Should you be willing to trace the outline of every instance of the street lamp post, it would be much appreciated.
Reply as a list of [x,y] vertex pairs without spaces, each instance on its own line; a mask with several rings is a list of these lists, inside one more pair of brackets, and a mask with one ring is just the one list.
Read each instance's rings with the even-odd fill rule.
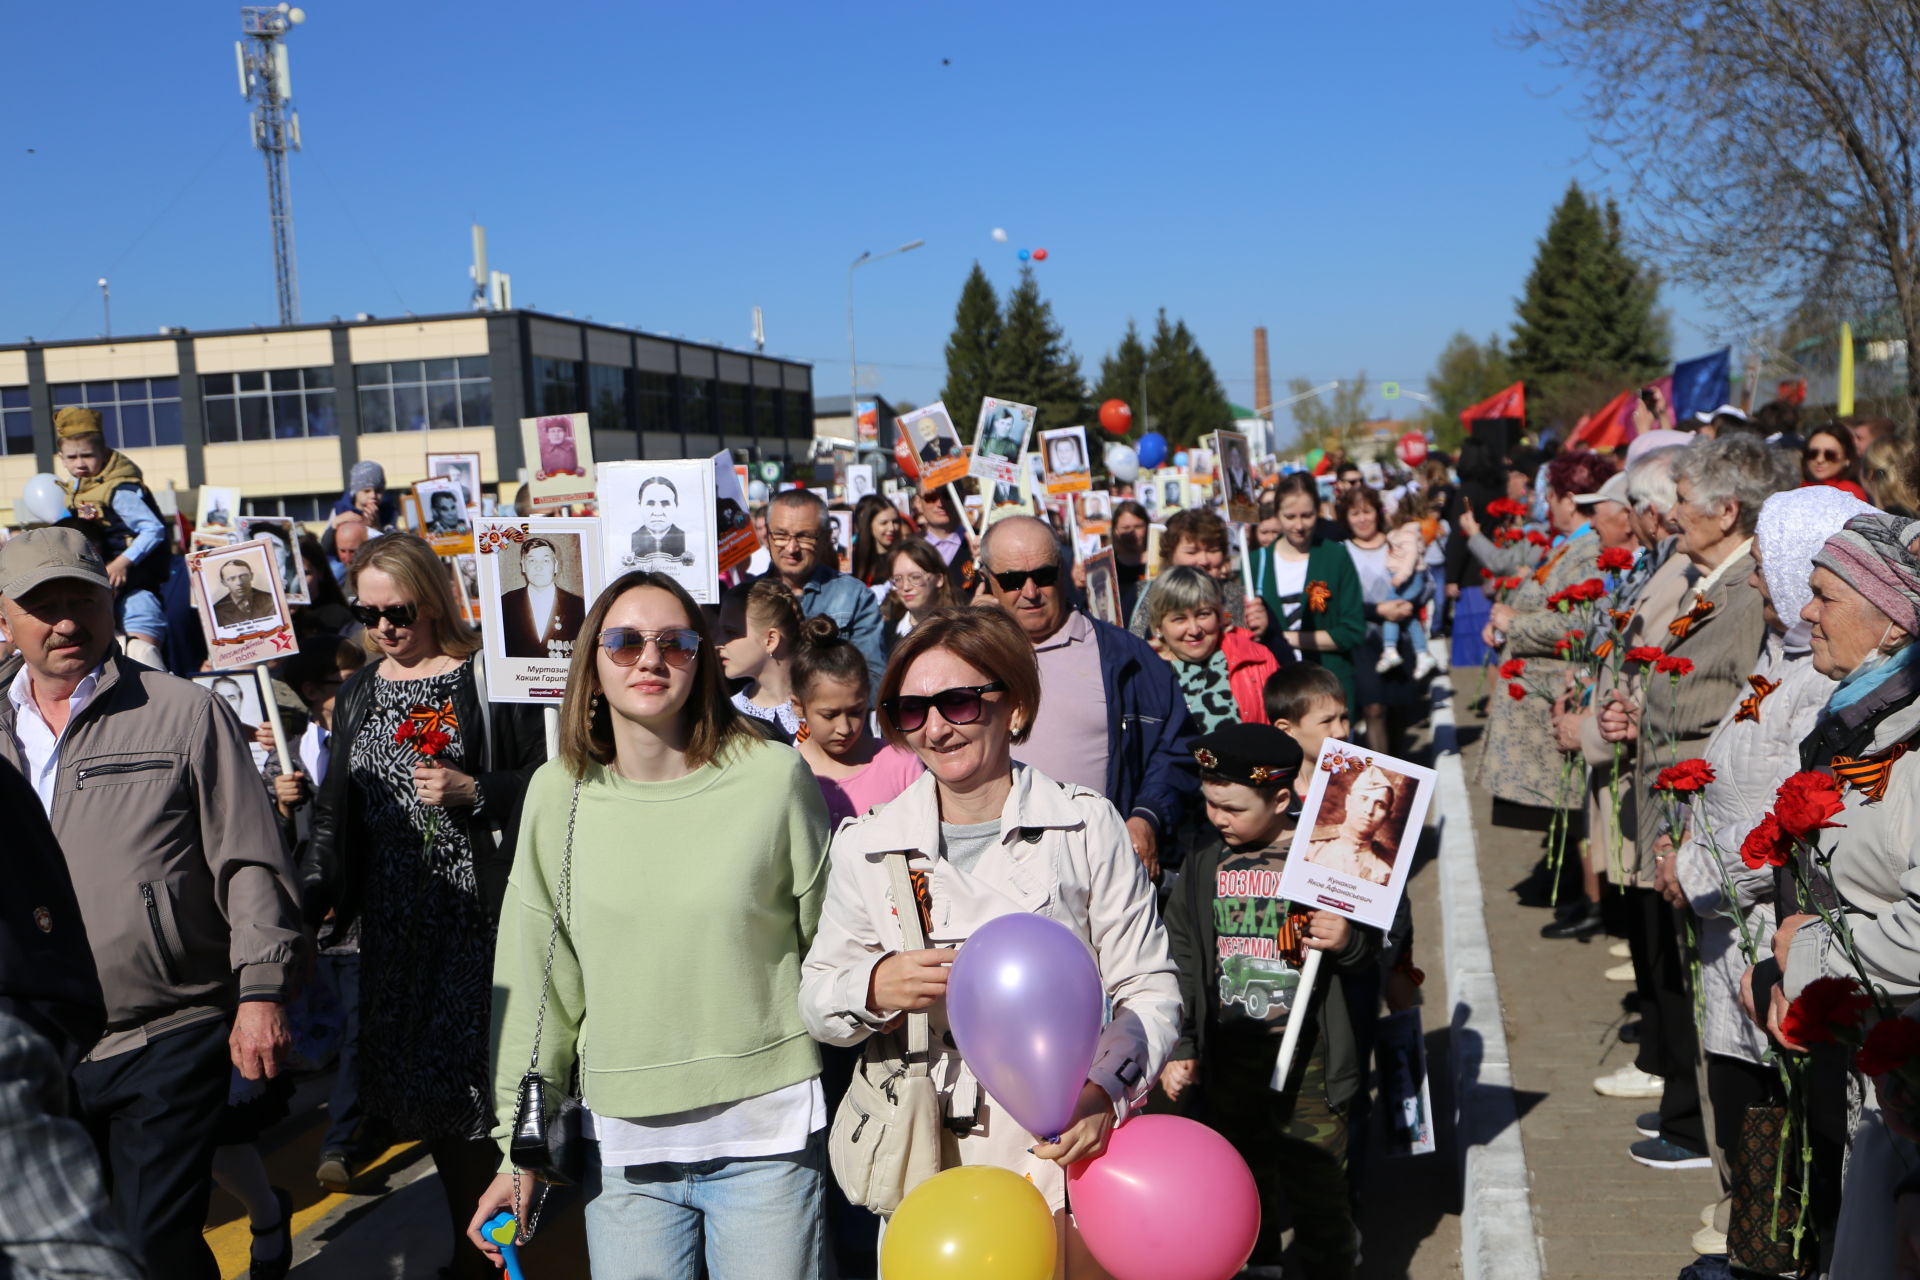
[[849,406],[850,423],[856,452],[859,444],[858,381],[855,334],[854,291],[854,271],[860,266],[923,247],[924,239],[918,239],[877,255],[865,251],[849,265],[847,296],[848,304],[849,380],[850,399]]

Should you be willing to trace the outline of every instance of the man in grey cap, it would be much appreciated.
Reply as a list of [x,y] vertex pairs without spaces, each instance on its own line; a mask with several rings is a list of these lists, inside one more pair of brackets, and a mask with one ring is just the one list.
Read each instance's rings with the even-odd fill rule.
[[25,775],[59,839],[99,975],[107,1029],[71,1075],[77,1114],[95,1140],[111,1186],[113,1216],[151,1275],[212,1280],[220,1272],[201,1234],[208,1206],[212,1153],[232,1065],[252,1080],[277,1074],[289,1041],[284,1005],[290,975],[306,953],[292,867],[240,724],[209,691],[132,661],[115,651],[112,593],[99,552],[76,530],[45,527],[0,544],[0,629],[19,651],[0,667],[0,756]]

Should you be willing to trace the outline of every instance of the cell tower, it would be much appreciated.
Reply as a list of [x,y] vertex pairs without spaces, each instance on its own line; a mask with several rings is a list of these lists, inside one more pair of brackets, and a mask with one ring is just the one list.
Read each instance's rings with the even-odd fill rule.
[[244,37],[234,46],[242,96],[254,104],[251,118],[253,143],[264,155],[267,174],[279,323],[285,326],[299,323],[299,297],[287,152],[300,150],[299,119],[291,107],[290,66],[284,37],[307,16],[302,9],[283,3],[273,7],[243,6],[241,10]]

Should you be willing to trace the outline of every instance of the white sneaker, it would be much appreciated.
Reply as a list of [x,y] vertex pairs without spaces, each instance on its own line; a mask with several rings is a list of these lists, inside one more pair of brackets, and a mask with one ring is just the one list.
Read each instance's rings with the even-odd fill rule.
[[1596,1092],[1603,1096],[1638,1099],[1661,1097],[1664,1091],[1664,1082],[1662,1078],[1642,1071],[1631,1065],[1627,1065],[1610,1074],[1595,1079],[1592,1084]]
[[1630,960],[1606,970],[1604,976],[1606,980],[1614,982],[1633,982],[1635,978],[1634,966]]
[[1437,665],[1436,661],[1429,652],[1422,651],[1416,654],[1413,666],[1413,677],[1417,680],[1424,679],[1434,671]]
[[1611,958],[1620,959],[1629,959],[1631,955],[1631,949],[1627,941],[1616,941],[1608,947],[1608,954]]
[[1403,660],[1397,649],[1390,649],[1383,653],[1376,665],[1376,672],[1385,673],[1393,670],[1402,665]]
[[1710,1255],[1725,1255],[1728,1251],[1728,1236],[1709,1225],[1702,1228],[1691,1237],[1691,1244],[1696,1253],[1703,1256]]

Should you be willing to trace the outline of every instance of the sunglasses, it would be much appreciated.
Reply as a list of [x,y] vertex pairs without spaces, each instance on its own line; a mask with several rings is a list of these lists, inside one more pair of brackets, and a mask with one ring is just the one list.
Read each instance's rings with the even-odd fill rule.
[[1845,460],[1845,454],[1836,450],[1807,448],[1804,455],[1809,459],[1836,462]]
[[625,667],[635,665],[643,655],[649,643],[657,644],[663,661],[673,668],[685,668],[695,660],[700,644],[700,633],[690,628],[677,628],[658,631],[646,631],[625,627],[607,628],[600,633],[599,642],[616,665]]
[[1060,570],[1058,565],[1048,565],[1027,571],[990,572],[1002,591],[1008,594],[1019,594],[1030,579],[1040,589],[1052,588],[1058,581]]
[[413,604],[405,604],[384,608],[378,608],[356,602],[349,606],[350,613],[360,624],[369,629],[375,628],[383,618],[396,628],[410,627],[418,617],[418,606]]
[[927,723],[929,708],[936,708],[950,725],[968,725],[979,721],[983,711],[985,694],[1005,691],[1006,685],[999,680],[978,686],[949,688],[932,695],[902,695],[881,700],[881,708],[895,728],[904,733],[916,732]]

